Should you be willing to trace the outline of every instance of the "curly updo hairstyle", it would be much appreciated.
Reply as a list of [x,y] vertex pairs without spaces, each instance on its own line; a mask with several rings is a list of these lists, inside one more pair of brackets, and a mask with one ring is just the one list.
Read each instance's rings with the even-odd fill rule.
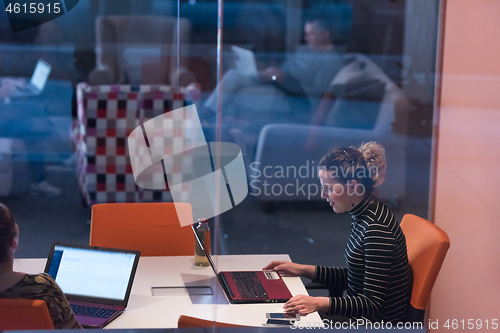
[[358,148],[353,146],[349,147],[335,147],[328,152],[320,161],[318,167],[327,171],[329,176],[333,179],[338,181],[343,184],[353,179],[364,186],[366,195],[372,195],[374,188],[382,184],[385,179],[386,171],[386,165],[385,150],[383,146],[373,141],[361,144]]
[[9,249],[12,243],[13,239],[17,236],[15,226],[15,221],[13,216],[8,207],[4,204],[0,203],[0,263],[5,263],[9,258]]

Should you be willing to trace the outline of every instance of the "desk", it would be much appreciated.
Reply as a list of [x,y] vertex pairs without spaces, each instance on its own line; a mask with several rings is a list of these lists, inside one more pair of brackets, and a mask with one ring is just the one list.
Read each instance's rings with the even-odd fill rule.
[[[275,312],[282,307],[283,303],[261,304],[230,304],[227,300],[210,267],[200,267],[194,266],[194,256],[173,256],[171,257],[142,257],[141,256],[126,312],[105,328],[176,328],[179,316],[183,314],[205,319],[251,326],[261,326],[267,312]],[[259,270],[273,260],[290,260],[289,255],[226,255],[213,257],[219,270]],[[183,294],[167,296],[151,296],[151,286],[206,286],[211,285],[215,295],[191,295]],[[43,271],[47,259],[20,259],[14,261],[14,270],[33,274]],[[300,278],[294,277],[285,277],[284,280],[293,295],[308,294]],[[301,318],[301,321],[313,323],[320,326],[321,320],[320,315],[316,312]]]

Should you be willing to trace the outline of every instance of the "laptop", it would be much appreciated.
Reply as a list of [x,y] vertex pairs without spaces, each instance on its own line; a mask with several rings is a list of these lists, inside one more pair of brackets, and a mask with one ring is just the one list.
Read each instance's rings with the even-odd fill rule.
[[241,303],[245,304],[252,303],[283,303],[289,300],[292,296],[287,286],[279,274],[275,270],[263,271],[252,271],[218,272],[210,254],[205,249],[195,230],[195,226],[191,225],[196,239],[208,260],[223,289],[226,296],[230,303]]
[[238,72],[245,75],[256,77],[258,77],[258,72],[254,53],[252,51],[233,45],[232,44],[231,49],[235,56],[235,67]]
[[140,255],[139,251],[105,248],[88,246],[53,243],[48,258],[44,271],[52,276],[67,298],[78,322],[85,328],[101,328],[107,325],[121,314],[127,306]]
[[[11,92],[8,97],[16,97],[33,96],[41,94],[43,91],[47,81],[52,68],[50,64],[41,59],[39,59],[36,66],[30,81],[25,80],[21,79],[22,80],[18,86],[16,86],[16,89]],[[13,78],[3,78],[0,82],[7,79],[15,79]]]

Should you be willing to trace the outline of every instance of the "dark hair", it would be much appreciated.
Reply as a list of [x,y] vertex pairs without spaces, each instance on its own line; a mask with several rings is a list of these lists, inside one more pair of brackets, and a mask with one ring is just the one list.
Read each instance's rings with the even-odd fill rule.
[[318,167],[327,171],[330,178],[336,179],[341,183],[346,183],[351,180],[355,180],[363,185],[365,194],[370,196],[373,192],[373,188],[382,184],[385,179],[385,172],[386,166],[385,151],[384,146],[372,141],[365,144],[361,144],[359,148],[353,146],[349,147],[336,147],[330,150],[320,161]]
[[9,258],[9,249],[11,246],[13,239],[17,236],[15,226],[15,221],[13,216],[8,207],[4,204],[0,202],[0,263],[5,263]]

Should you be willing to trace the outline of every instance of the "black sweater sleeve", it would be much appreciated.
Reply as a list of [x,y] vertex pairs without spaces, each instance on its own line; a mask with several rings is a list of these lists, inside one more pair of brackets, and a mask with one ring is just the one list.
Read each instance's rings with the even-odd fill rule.
[[[363,285],[363,292],[356,294],[349,294],[345,297],[331,297],[330,304],[329,315],[335,315],[351,317],[365,317],[372,318],[377,316],[382,307],[388,285],[395,243],[390,231],[388,231],[386,226],[379,224],[371,224],[365,234],[364,252],[365,264],[363,268],[364,272],[354,272],[356,265],[351,265],[353,268],[353,276],[364,276],[361,282]],[[318,280],[332,283],[336,286],[341,281],[340,277],[345,277],[345,284],[347,280],[347,272],[345,269],[331,268],[320,268],[318,275]],[[347,254],[352,262],[356,261],[357,253],[351,253],[348,247]]]
[[327,286],[331,288],[339,291],[347,289],[347,268],[334,268],[328,267],[316,266],[315,273],[313,280],[313,282],[319,283]]

